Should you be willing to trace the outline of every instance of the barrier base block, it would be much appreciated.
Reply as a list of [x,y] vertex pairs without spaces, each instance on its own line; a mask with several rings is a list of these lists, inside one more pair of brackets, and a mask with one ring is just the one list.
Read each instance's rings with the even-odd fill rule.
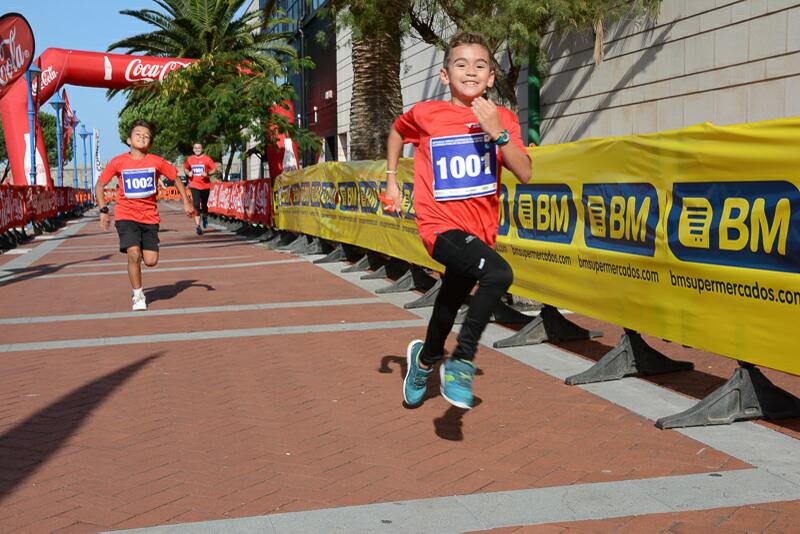
[[322,241],[319,237],[313,236],[309,236],[307,246],[297,252],[306,255],[312,255],[325,254],[324,249],[324,245]]
[[278,231],[272,228],[266,228],[265,233],[260,237],[259,242],[263,243],[272,240],[278,233]]
[[761,418],[771,420],[800,417],[800,399],[770,382],[756,366],[745,362],[739,362],[740,366],[726,383],[711,393],[691,408],[680,413],[660,418],[655,423],[656,427],[663,429],[729,424],[733,422]]
[[588,370],[566,378],[565,383],[569,385],[575,385],[614,380],[629,376],[647,376],[694,369],[694,363],[672,360],[647,344],[638,332],[626,329],[624,334],[616,346],[607,353]]
[[317,259],[312,262],[315,264],[333,263],[347,260],[347,253],[342,243],[338,243],[326,256]]
[[[490,321],[499,323],[514,324],[526,324],[532,322],[533,318],[513,308],[504,302],[500,301],[492,311]],[[462,306],[457,315],[455,320],[455,324],[463,324],[468,312],[468,306]]]
[[566,319],[554,306],[544,305],[538,317],[534,318],[520,330],[508,338],[494,342],[493,347],[502,348],[538,344],[548,341],[559,342],[588,339],[602,336],[602,332],[588,330]]
[[415,266],[411,266],[406,272],[391,285],[387,287],[377,289],[375,293],[380,294],[403,292],[417,289],[421,289],[426,291],[432,287],[437,281],[425,272],[422,268]]
[[441,279],[437,279],[432,287],[416,300],[403,304],[404,309],[411,309],[427,307],[432,307],[434,304],[439,292],[442,283]]
[[369,270],[374,270],[379,268],[389,260],[376,253],[371,252],[367,252],[362,258],[352,265],[342,270],[341,273],[348,273],[359,272]]
[[267,248],[273,249],[277,249],[279,247],[285,246],[291,243],[296,240],[296,235],[289,232],[283,231],[279,231],[272,239],[266,242],[261,243],[261,245]]
[[361,276],[360,280],[368,280],[386,278],[398,279],[409,270],[410,266],[408,263],[401,260],[392,259],[379,268],[373,272]]
[[305,234],[298,234],[294,240],[287,244],[280,246],[276,247],[274,250],[281,252],[297,252],[303,249],[308,246],[309,241]]

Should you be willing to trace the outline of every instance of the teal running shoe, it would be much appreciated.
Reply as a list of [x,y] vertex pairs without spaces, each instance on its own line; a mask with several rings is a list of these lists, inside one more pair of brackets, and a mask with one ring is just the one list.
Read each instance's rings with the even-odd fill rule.
[[419,357],[424,344],[422,340],[414,340],[408,345],[407,352],[407,372],[404,381],[403,394],[406,404],[410,406],[415,406],[421,403],[426,392],[427,388],[427,381],[432,372],[432,368],[426,369],[420,366]]
[[472,386],[472,382],[476,371],[476,367],[471,361],[453,358],[449,358],[442,365],[440,369],[441,387],[441,394],[449,403],[457,407],[465,409],[471,409],[473,401]]

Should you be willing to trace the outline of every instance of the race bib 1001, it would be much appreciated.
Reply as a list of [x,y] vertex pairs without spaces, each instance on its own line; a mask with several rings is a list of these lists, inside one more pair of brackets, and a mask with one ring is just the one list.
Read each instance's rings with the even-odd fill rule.
[[205,170],[205,166],[202,164],[198,165],[191,165],[191,171],[193,176],[201,176],[204,174]]
[[156,171],[154,168],[122,170],[122,178],[124,194],[126,198],[145,198],[156,194]]
[[497,154],[495,145],[491,143],[488,135],[484,133],[431,138],[430,146],[434,180],[434,198],[438,201],[472,198],[495,194],[497,189]]

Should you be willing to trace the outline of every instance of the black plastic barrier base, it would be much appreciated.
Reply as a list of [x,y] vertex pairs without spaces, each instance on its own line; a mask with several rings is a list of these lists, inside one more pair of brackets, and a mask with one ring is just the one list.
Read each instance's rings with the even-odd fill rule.
[[290,232],[283,231],[279,231],[274,235],[272,239],[261,243],[261,245],[274,250],[278,248],[289,244],[296,240],[297,236]]
[[308,246],[309,242],[307,236],[303,234],[299,234],[293,241],[287,244],[280,246],[276,247],[274,250],[281,252],[297,252],[304,249]]
[[385,278],[398,279],[410,269],[410,264],[404,261],[395,259],[391,259],[389,261],[373,272],[361,276],[360,280],[368,280]]
[[378,269],[383,265],[388,262],[388,259],[379,254],[371,252],[367,252],[364,256],[355,263],[341,271],[343,273],[348,273],[359,272],[369,270],[374,270]]
[[658,419],[655,424],[660,429],[729,424],[734,422],[761,418],[771,420],[800,417],[800,399],[771,383],[756,366],[745,362],[739,362],[740,366],[726,383],[686,411]]
[[602,336],[602,332],[587,330],[568,320],[554,307],[545,304],[539,315],[527,324],[519,331],[508,338],[493,343],[494,348],[502,348],[538,344],[549,341],[556,342],[579,340]]
[[347,252],[343,244],[339,243],[323,257],[315,260],[312,262],[315,264],[333,263],[347,260]]
[[[490,321],[509,324],[526,324],[531,322],[533,318],[521,312],[501,301],[497,305],[492,311]],[[462,306],[457,315],[455,320],[455,324],[463,324],[468,312],[468,306]]]
[[442,284],[441,279],[437,279],[432,287],[416,300],[403,304],[404,309],[411,309],[427,307],[432,307],[434,304]]
[[384,294],[409,291],[419,289],[426,291],[433,287],[437,280],[432,277],[422,268],[412,265],[406,272],[391,285],[384,288],[380,288],[376,290],[376,294]]
[[692,362],[675,361],[649,346],[636,331],[627,329],[617,345],[586,371],[566,378],[565,383],[569,385],[575,385],[614,380],[629,376],[647,376],[695,369]]

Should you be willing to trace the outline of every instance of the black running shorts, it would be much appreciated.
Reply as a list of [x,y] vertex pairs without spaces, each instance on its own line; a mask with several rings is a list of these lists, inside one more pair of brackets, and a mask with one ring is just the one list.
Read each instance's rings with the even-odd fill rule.
[[137,246],[144,250],[159,251],[159,239],[158,234],[159,228],[159,224],[145,224],[134,221],[126,220],[115,221],[115,226],[118,233],[120,242],[119,247],[120,252],[126,253],[128,248]]

